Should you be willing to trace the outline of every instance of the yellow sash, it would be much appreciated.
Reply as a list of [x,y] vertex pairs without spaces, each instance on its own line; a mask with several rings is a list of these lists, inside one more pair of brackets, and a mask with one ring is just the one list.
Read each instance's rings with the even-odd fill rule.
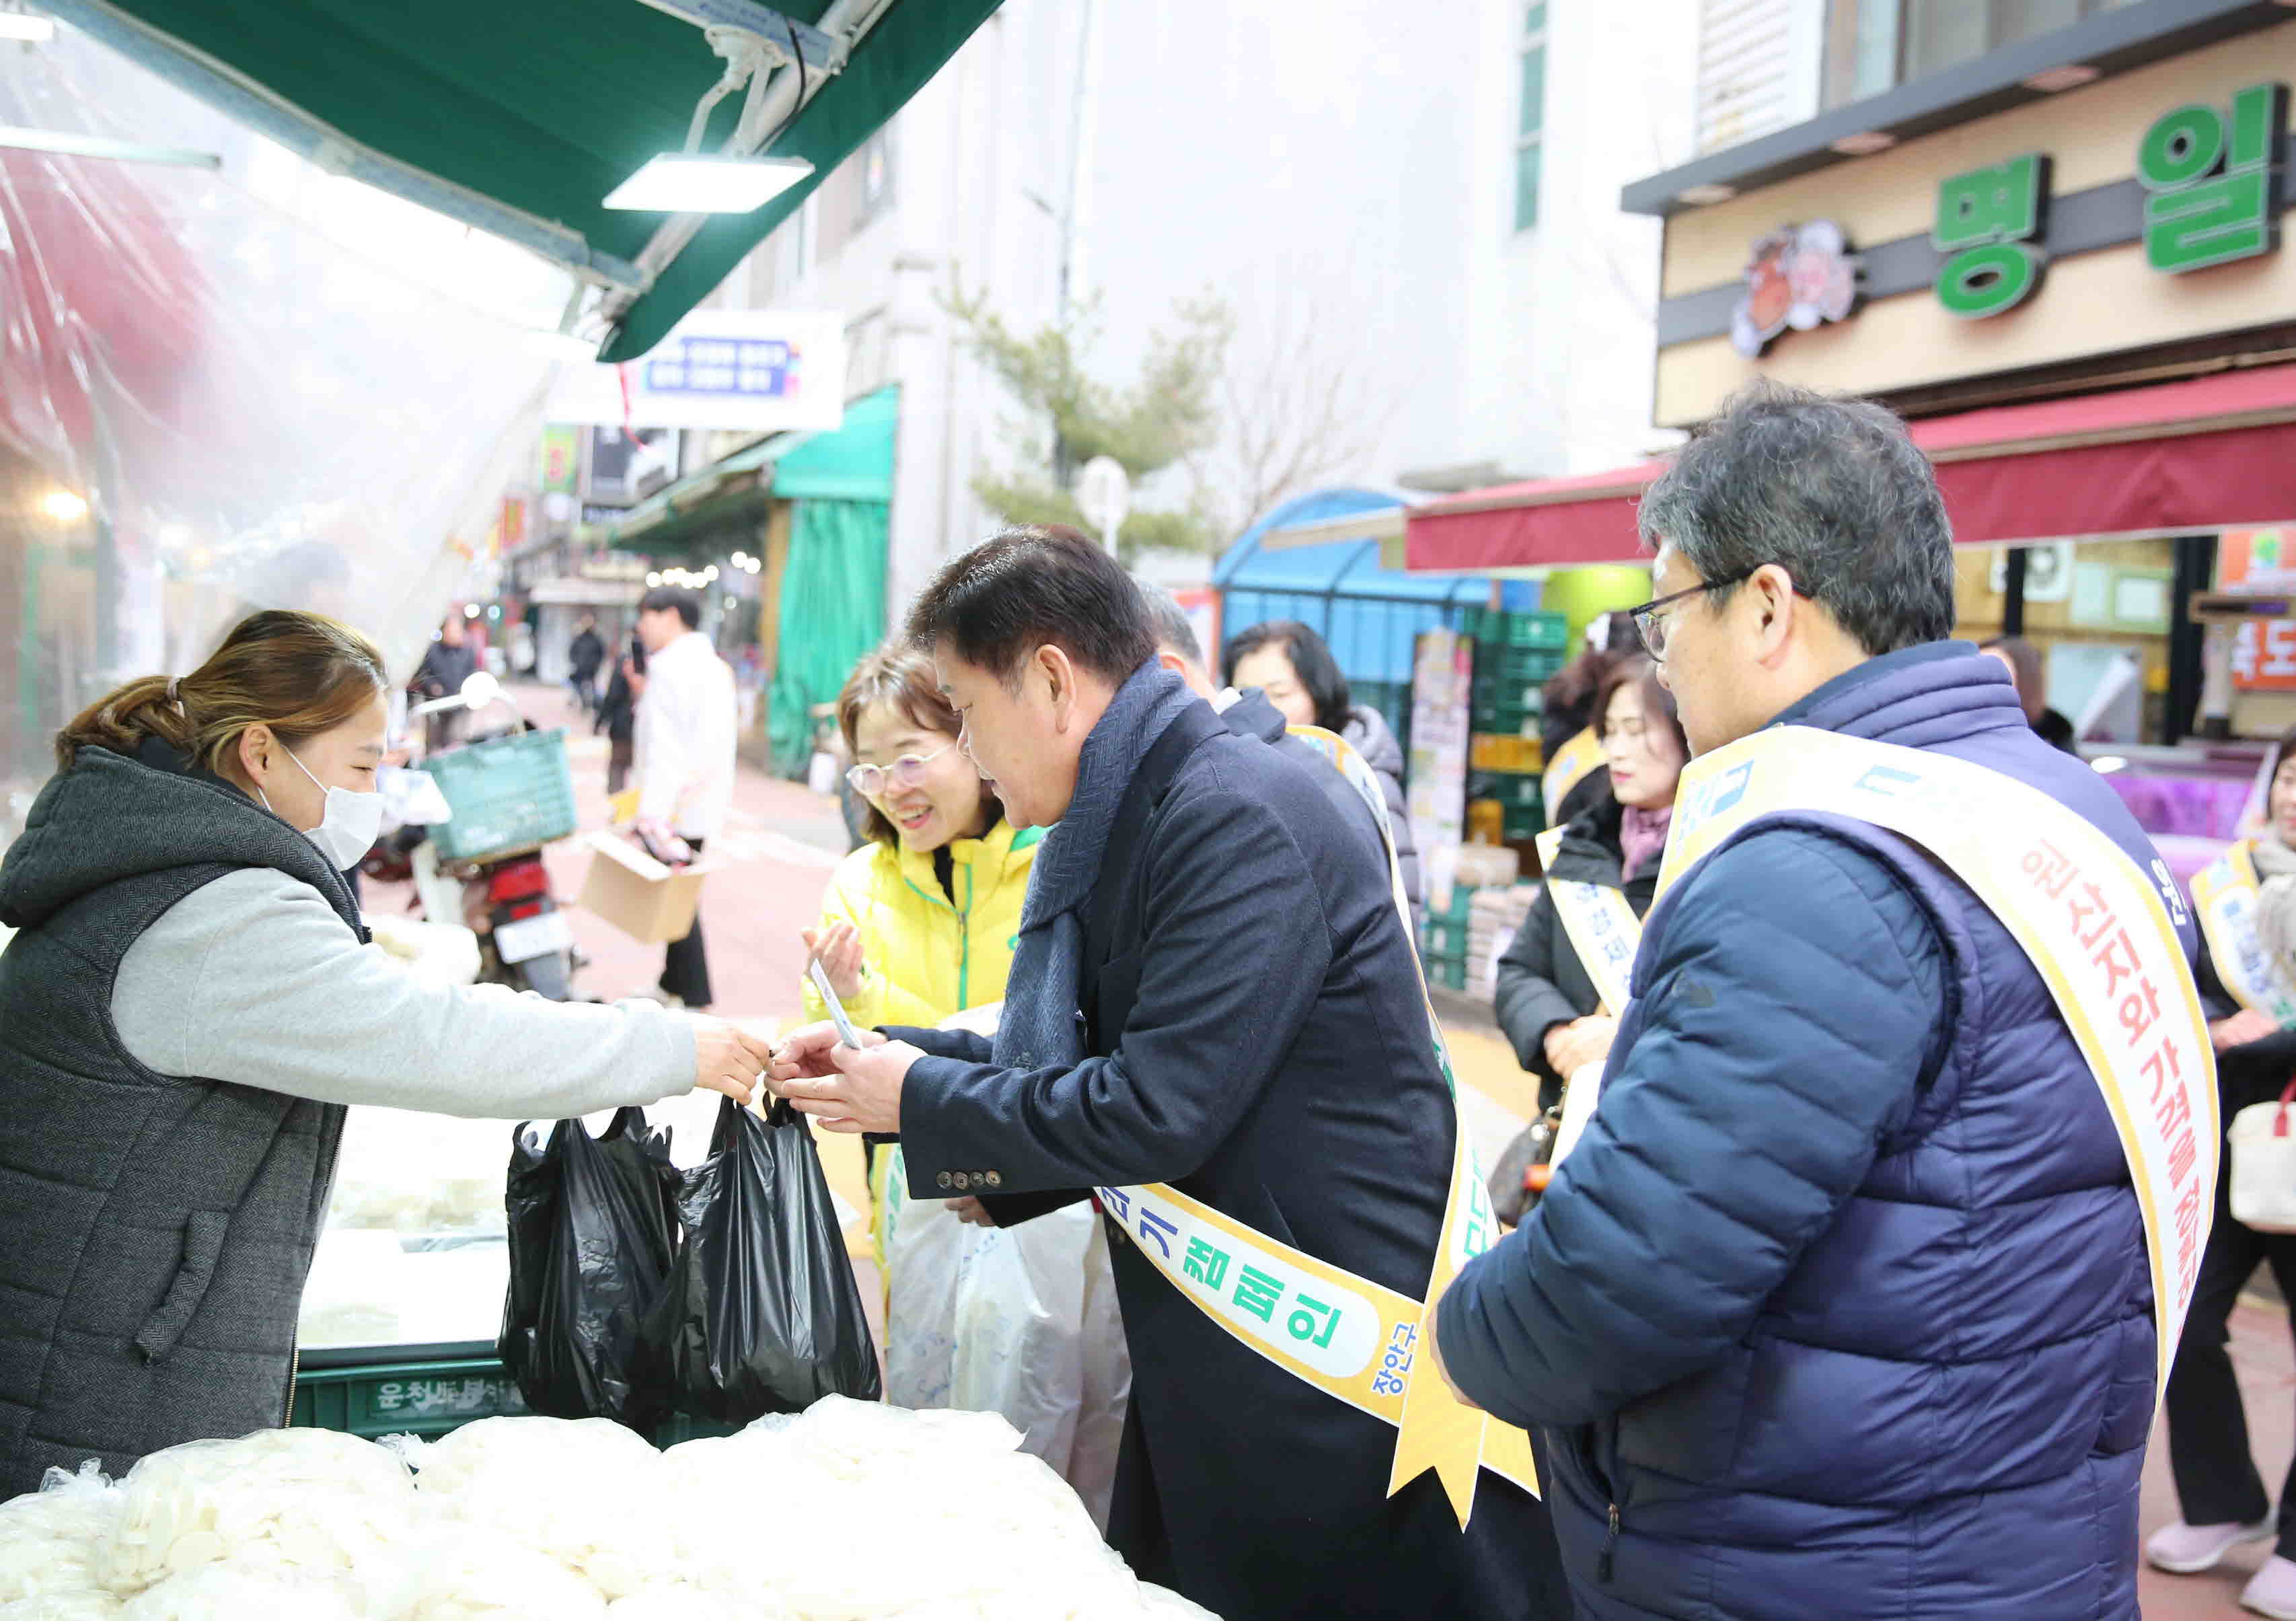
[[1642,924],[1621,890],[1603,885],[1555,879],[1550,873],[1565,830],[1556,826],[1538,835],[1537,844],[1543,868],[1551,869],[1546,881],[1549,897],[1574,950],[1602,998],[1602,1011],[1614,1017],[1622,1012],[1630,998],[1630,973],[1641,940]]
[[2157,1399],[2164,1391],[2212,1216],[2220,1140],[2213,1052],[2194,981],[2171,917],[2185,906],[2164,861],[2146,872],[2100,829],[2038,791],[1997,772],[1949,756],[1800,728],[1767,729],[1694,761],[1684,771],[1658,888],[1660,894],[1756,818],[1808,810],[1859,820],[1905,836],[1969,887],[2013,934],[2041,975],[2087,1059],[2117,1127],[2144,1219],[2156,1306]]
[[1547,818],[1552,820],[1558,819],[1561,803],[1571,788],[1605,761],[1606,754],[1602,743],[1590,726],[1566,741],[1547,763],[1542,780],[1542,796]]
[[2242,841],[2194,878],[2194,907],[2220,980],[2244,1008],[2263,1014],[2283,1026],[2296,1024],[2296,992],[2285,966],[2275,961],[2260,944],[2257,926],[2259,885],[2252,857],[2253,841]]
[[[1526,1432],[1461,1403],[1416,1353],[1420,1323],[1462,1268],[1496,1240],[1498,1227],[1462,1119],[1458,1122],[1447,1212],[1423,1300],[1398,1293],[1298,1250],[1163,1183],[1096,1189],[1100,1201],[1150,1262],[1191,1302],[1242,1343],[1302,1380],[1398,1429],[1389,1491],[1390,1496],[1430,1469],[1436,1470],[1463,1528],[1471,1516],[1479,1465],[1534,1493],[1539,1488]],[[1321,728],[1294,727],[1290,731],[1316,745],[1368,801],[1387,836],[1391,885],[1408,934],[1409,919],[1382,793],[1375,774],[1346,741]],[[1456,1103],[1456,1086],[1439,1021],[1428,1002],[1430,1039]]]

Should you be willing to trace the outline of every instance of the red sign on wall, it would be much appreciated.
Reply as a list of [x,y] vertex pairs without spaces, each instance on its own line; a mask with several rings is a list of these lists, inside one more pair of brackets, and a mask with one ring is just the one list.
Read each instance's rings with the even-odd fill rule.
[[2232,665],[2234,687],[2240,691],[2296,691],[2296,620],[2263,621],[2245,620],[2238,623]]

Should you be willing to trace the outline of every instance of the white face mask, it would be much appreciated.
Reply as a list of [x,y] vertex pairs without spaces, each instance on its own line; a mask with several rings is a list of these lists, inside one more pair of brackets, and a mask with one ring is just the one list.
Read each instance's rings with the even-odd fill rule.
[[[282,750],[325,794],[322,823],[304,833],[339,870],[347,870],[357,864],[373,845],[379,835],[383,811],[383,795],[378,792],[361,793],[323,785],[291,752]],[[267,810],[272,809],[258,786],[258,794]]]

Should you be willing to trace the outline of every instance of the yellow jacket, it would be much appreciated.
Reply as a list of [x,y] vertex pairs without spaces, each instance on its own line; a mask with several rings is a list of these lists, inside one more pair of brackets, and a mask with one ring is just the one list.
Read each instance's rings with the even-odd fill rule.
[[[933,854],[874,840],[849,855],[835,870],[823,901],[823,927],[848,921],[858,929],[867,964],[862,992],[846,1004],[848,1014],[863,1028],[882,1024],[933,1025],[964,1009],[1002,1000],[1019,932],[1023,902],[1041,829],[1016,830],[1001,819],[983,838],[951,842],[954,905],[936,876]],[[811,1021],[828,1017],[826,1008],[808,980],[801,987],[806,1016]]]

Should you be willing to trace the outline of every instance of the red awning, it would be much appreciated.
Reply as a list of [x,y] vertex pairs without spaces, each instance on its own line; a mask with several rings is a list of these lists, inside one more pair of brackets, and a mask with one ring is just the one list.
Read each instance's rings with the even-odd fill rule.
[[[1988,408],[1914,423],[1912,436],[1934,463],[1958,544],[1978,544],[2200,532],[2296,520],[2296,365],[2280,365],[2071,399]],[[1415,570],[1475,571],[1505,566],[1560,566],[1635,561],[1641,557],[1635,506],[1665,464],[1652,462],[1614,472],[1529,482],[1469,493],[1411,510],[1406,522],[1406,566]]]

